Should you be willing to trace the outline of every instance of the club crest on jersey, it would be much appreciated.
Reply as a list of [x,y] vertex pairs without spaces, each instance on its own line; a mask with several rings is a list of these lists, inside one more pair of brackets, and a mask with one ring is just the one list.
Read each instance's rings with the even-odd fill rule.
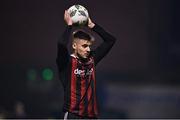
[[74,74],[78,75],[83,76],[91,75],[93,72],[93,68],[86,70],[81,70],[77,68],[77,69],[74,70]]

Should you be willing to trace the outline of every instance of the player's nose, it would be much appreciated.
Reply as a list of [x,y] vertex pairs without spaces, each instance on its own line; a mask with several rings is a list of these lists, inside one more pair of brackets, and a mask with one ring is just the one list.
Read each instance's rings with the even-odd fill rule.
[[90,47],[87,47],[87,52],[90,52]]

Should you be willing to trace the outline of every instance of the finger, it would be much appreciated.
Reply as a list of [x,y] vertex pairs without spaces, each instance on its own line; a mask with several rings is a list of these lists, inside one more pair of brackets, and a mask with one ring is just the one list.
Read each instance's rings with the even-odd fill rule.
[[92,22],[90,18],[88,18],[89,23],[91,23]]
[[64,13],[64,18],[66,18],[66,9]]

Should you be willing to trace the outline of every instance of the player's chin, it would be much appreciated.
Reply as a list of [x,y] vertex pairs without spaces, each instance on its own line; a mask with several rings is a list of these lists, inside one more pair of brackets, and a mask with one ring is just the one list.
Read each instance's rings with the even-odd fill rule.
[[84,59],[88,58],[88,56],[83,56]]
[[86,58],[84,59],[88,58],[89,55],[84,55],[83,58]]

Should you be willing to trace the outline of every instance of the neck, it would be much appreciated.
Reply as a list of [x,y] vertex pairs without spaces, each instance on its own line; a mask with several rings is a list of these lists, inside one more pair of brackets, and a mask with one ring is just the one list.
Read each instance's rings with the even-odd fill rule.
[[88,60],[88,58],[84,58],[82,57],[77,53],[78,54],[74,53],[72,55],[77,58],[82,62],[87,62]]

